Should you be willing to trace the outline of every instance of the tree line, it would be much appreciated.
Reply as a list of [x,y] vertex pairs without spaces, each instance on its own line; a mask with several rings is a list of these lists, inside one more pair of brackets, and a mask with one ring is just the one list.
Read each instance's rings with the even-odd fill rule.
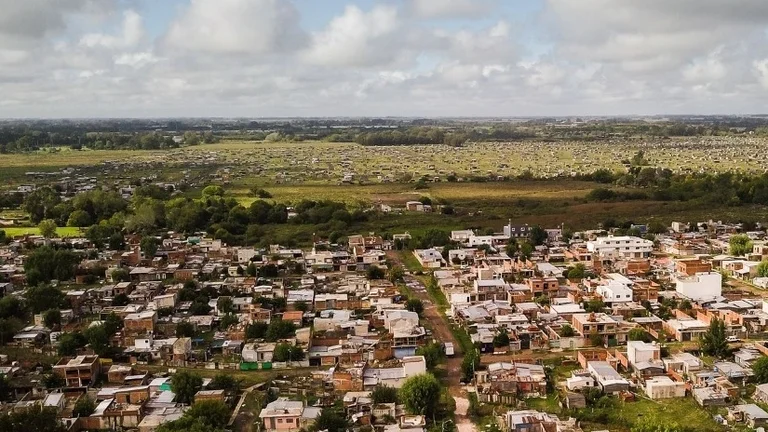
[[[18,130],[0,129],[0,153],[19,153],[35,151],[46,148],[67,147],[78,150],[84,148],[96,150],[114,150],[118,149],[131,150],[152,150],[176,148],[180,146],[179,142],[175,141],[173,136],[167,133],[151,132],[52,132],[33,130]],[[193,145],[216,142],[218,138],[210,131],[201,133],[188,131],[182,135],[182,143],[186,145]]]

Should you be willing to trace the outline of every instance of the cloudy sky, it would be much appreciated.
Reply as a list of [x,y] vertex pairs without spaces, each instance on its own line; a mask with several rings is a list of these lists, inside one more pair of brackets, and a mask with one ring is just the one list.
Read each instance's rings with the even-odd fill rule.
[[222,0],[0,0],[0,117],[335,116],[490,116],[768,113],[768,0]]

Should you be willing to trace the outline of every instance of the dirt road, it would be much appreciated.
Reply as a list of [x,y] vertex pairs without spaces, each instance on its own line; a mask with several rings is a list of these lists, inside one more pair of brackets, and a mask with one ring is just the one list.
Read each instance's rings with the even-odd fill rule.
[[438,342],[442,343],[449,342],[453,344],[455,352],[453,357],[446,358],[444,362],[440,367],[447,371],[441,379],[453,397],[456,404],[456,427],[459,432],[478,432],[476,427],[467,416],[469,404],[466,391],[461,385],[461,365],[463,358],[463,353],[460,345],[450,330],[450,325],[446,318],[441,314],[436,305],[435,299],[431,298],[422,282],[417,278],[407,274],[404,281],[408,287],[424,304],[424,311],[422,318],[427,321],[433,332],[433,338]]

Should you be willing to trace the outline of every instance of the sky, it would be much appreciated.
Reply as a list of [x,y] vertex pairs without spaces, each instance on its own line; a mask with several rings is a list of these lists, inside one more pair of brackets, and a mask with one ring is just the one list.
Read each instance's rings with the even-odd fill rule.
[[476,116],[480,117],[768,113],[768,0],[223,0],[0,0],[0,118],[181,117],[419,116],[428,117]]

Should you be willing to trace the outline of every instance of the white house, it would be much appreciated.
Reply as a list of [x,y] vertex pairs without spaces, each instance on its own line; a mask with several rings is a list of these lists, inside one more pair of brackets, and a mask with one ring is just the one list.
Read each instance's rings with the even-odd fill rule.
[[638,364],[647,362],[650,363],[656,362],[661,363],[660,347],[654,343],[648,343],[641,341],[627,341],[627,358],[630,364],[634,366]]
[[692,300],[696,301],[709,300],[722,296],[722,275],[717,272],[707,272],[705,273],[697,273],[692,276],[678,276],[675,278],[676,290],[678,293]]
[[655,376],[646,380],[645,385],[645,391],[648,397],[653,400],[672,398],[681,398],[686,396],[686,386],[684,382],[675,381],[667,376]]
[[611,281],[606,284],[596,287],[596,292],[603,298],[604,302],[610,304],[631,302],[633,294],[632,290],[623,284],[615,281]]
[[615,393],[628,390],[629,386],[629,382],[620,375],[608,362],[602,361],[590,361],[587,365],[590,373],[597,382],[604,393]]
[[589,252],[596,253],[602,258],[612,259],[623,258],[648,258],[653,250],[653,242],[648,240],[633,236],[608,236],[606,237],[599,237],[593,240],[587,242],[587,248]]
[[429,249],[417,249],[413,251],[414,255],[422,266],[426,268],[440,268],[446,266],[447,264],[440,251],[434,248]]
[[474,236],[474,232],[471,230],[457,230],[451,232],[451,240],[457,242],[462,243],[466,243],[470,237]]

